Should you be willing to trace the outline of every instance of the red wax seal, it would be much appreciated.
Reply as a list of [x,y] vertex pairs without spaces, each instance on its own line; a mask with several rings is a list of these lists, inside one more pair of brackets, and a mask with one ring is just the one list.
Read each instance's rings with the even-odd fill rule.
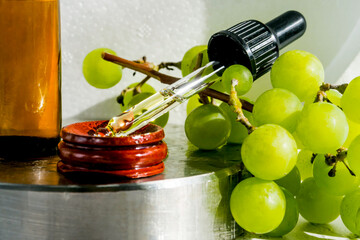
[[65,127],[61,131],[62,140],[58,145],[60,161],[57,166],[58,171],[64,174],[71,173],[92,173],[131,178],[138,178],[152,176],[163,172],[164,168],[163,160],[167,157],[167,144],[162,140],[165,136],[162,128],[153,124],[149,124],[141,129],[127,136],[121,137],[103,137],[93,136],[97,129],[107,125],[107,121],[89,121],[72,124]]

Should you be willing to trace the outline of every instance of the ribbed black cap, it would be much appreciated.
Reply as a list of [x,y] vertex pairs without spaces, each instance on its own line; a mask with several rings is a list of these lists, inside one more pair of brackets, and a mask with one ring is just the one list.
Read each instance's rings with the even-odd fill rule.
[[270,70],[274,62],[279,55],[279,50],[300,37],[304,34],[306,27],[306,21],[301,13],[294,11],[288,11],[267,23],[266,25],[256,20],[250,20],[242,22],[226,30],[218,32],[211,37],[208,44],[208,53],[210,61],[216,61],[227,67],[234,64],[240,64],[245,66],[252,72],[254,79],[258,78]]

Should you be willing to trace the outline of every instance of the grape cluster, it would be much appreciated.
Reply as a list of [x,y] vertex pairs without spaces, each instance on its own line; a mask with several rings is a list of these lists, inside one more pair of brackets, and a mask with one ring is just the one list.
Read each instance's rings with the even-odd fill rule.
[[[243,180],[234,188],[230,200],[230,210],[236,222],[247,231],[277,237],[289,233],[296,225],[300,215],[310,222],[322,224],[331,222],[340,215],[345,226],[355,234],[360,235],[360,176],[360,77],[355,78],[346,86],[335,86],[324,83],[324,70],[320,60],[310,53],[298,49],[282,54],[275,62],[269,74],[273,88],[264,92],[253,102],[243,96],[251,89],[253,80],[251,72],[243,65],[234,65],[227,68],[221,76],[211,76],[216,83],[210,86],[213,89],[230,95],[230,102],[217,102],[204,95],[195,95],[189,99],[186,110],[185,132],[189,141],[200,149],[208,151],[215,150],[227,144],[238,144],[244,168],[249,177]],[[113,86],[121,79],[121,67],[102,61],[101,54],[104,50],[114,54],[110,49],[98,49],[93,51],[84,59],[83,70],[86,80],[92,85],[99,88],[108,88]],[[129,85],[120,96],[121,110],[123,111],[156,92],[149,84],[142,82]],[[209,62],[206,45],[192,47],[184,56],[181,63],[181,71],[184,76]],[[241,110],[241,102],[238,98],[244,99],[254,105],[252,111]],[[165,126],[169,115],[165,115],[154,121],[159,125]]]
[[[239,144],[242,160],[246,170],[250,172],[252,177],[243,180],[233,190],[230,202],[230,209],[235,220],[241,227],[250,232],[278,237],[287,234],[296,226],[299,214],[309,222],[322,224],[331,222],[340,215],[345,225],[355,234],[360,234],[360,219],[357,213],[360,208],[360,135],[360,77],[353,79],[342,94],[337,86],[324,83],[324,70],[320,60],[310,53],[298,49],[282,54],[275,62],[271,70],[270,77],[273,88],[262,93],[254,103],[252,112],[242,111],[242,114],[235,110],[237,106],[223,102],[219,106],[210,104],[201,105],[199,97],[191,97],[187,107],[187,118],[185,124],[185,131],[189,141],[200,149],[207,150],[220,148],[225,144]],[[230,93],[232,88],[238,97],[242,98],[244,94],[250,90],[253,81],[251,73],[245,66],[234,65],[227,68],[223,73],[220,82],[225,93]],[[196,53],[204,53],[204,49],[196,47],[191,50],[192,54],[191,60],[184,57],[183,61],[187,62],[186,67],[197,57]],[[241,119],[247,119],[254,128],[250,128],[242,124]]]

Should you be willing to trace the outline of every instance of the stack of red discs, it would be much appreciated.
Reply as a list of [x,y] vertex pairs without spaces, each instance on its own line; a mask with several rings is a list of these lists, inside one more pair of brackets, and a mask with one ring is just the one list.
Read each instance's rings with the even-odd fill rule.
[[90,121],[72,124],[65,127],[61,130],[61,136],[62,140],[58,145],[60,161],[58,162],[57,167],[58,171],[63,174],[72,173],[97,173],[128,178],[138,178],[151,176],[162,173],[164,169],[164,165],[163,161],[167,155],[167,146],[163,139],[165,135],[162,128],[153,124],[149,124],[131,135],[122,137],[99,137],[93,136],[97,129],[107,125],[107,121]]

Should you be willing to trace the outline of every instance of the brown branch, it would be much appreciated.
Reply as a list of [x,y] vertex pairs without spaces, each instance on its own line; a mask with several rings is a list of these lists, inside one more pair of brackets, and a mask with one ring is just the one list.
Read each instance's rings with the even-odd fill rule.
[[[133,70],[137,71],[154,78],[165,84],[171,84],[179,80],[179,78],[174,77],[159,72],[149,67],[145,64],[138,63],[104,52],[102,55],[103,59],[114,63]],[[230,99],[230,95],[208,88],[206,88],[201,92],[208,96],[228,103]],[[245,100],[240,99],[243,109],[252,112],[253,104]]]
[[149,67],[145,64],[137,63],[136,62],[121,58],[117,56],[104,52],[102,55],[103,59],[117,64],[122,66],[144,74],[156,79],[163,83],[167,84],[171,84],[177,81],[179,79],[159,72]]

